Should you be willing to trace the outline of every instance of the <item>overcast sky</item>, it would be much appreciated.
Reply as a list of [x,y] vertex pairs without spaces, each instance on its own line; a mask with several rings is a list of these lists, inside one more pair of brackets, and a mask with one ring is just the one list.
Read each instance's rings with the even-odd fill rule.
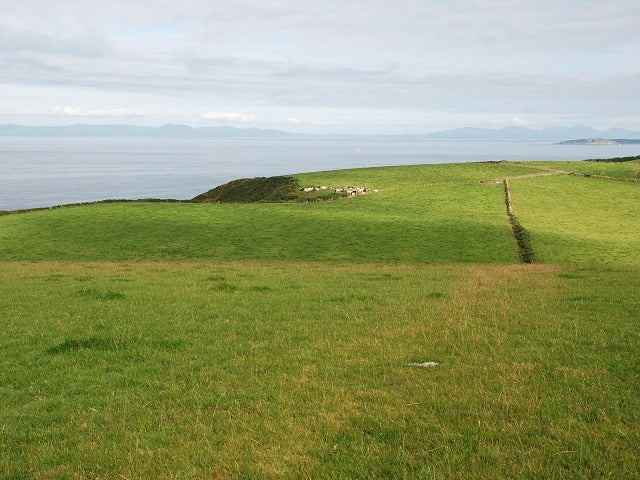
[[640,0],[517,1],[429,0],[360,1],[220,0],[0,0],[0,122],[28,125],[59,125],[81,123],[157,125],[177,122],[194,126],[218,125],[251,126],[301,132],[422,133],[463,126],[496,127],[511,125],[543,126],[587,124],[599,128],[615,126],[640,130]]

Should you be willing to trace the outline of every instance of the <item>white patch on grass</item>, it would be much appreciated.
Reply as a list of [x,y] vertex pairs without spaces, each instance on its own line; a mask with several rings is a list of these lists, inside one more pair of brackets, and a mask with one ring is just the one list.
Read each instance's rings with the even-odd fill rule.
[[425,367],[434,367],[439,365],[439,363],[431,361],[424,361],[426,362],[416,363],[418,362],[410,363],[409,362],[408,366]]

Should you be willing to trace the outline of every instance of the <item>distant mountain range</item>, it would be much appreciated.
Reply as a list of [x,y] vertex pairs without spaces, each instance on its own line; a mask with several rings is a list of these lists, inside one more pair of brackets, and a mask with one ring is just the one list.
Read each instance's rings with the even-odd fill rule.
[[479,140],[557,140],[581,138],[640,138],[640,132],[628,130],[620,128],[612,128],[602,131],[589,126],[576,126],[572,127],[548,127],[541,129],[535,129],[524,127],[506,127],[498,129],[468,128],[461,128],[437,132],[420,136],[427,138]]
[[535,129],[524,127],[508,127],[493,129],[467,127],[424,134],[382,135],[336,134],[302,134],[270,129],[248,128],[239,128],[228,126],[218,126],[194,128],[189,126],[172,124],[159,127],[120,125],[101,125],[75,124],[66,126],[36,126],[0,125],[0,136],[58,136],[81,137],[153,137],[176,138],[258,138],[267,139],[271,138],[290,139],[314,138],[321,139],[358,139],[473,140],[527,140],[558,141],[577,138],[582,139],[596,138],[601,139],[640,139],[640,132],[617,128],[612,128],[603,131],[587,126],[561,127],[549,127],[541,129]]
[[62,136],[85,137],[157,137],[180,138],[285,138],[298,136],[296,134],[275,130],[252,128],[238,128],[227,126],[193,128],[185,125],[170,124],[159,127],[122,125],[101,125],[75,124],[66,126],[40,126],[0,125],[0,136]]

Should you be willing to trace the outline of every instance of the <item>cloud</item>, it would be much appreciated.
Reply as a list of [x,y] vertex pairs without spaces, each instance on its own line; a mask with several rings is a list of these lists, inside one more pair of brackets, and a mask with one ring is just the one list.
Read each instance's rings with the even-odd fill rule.
[[295,117],[289,117],[287,120],[288,123],[293,124],[298,124],[302,123],[302,121]]
[[517,115],[505,120],[504,118],[497,119],[492,121],[492,125],[497,126],[528,126],[532,123],[530,121]]
[[256,120],[256,117],[253,115],[236,112],[209,112],[201,115],[201,119],[211,120],[231,122],[252,122]]
[[[163,121],[171,123],[179,117],[198,121],[253,122],[259,115],[261,127],[270,118],[274,127],[284,119],[293,126],[303,117],[307,126],[357,117],[365,130],[379,119],[364,113],[367,109],[385,113],[385,124],[403,126],[409,110],[434,116],[447,112],[460,118],[502,118],[505,124],[519,124],[520,120],[578,115],[598,119],[627,118],[628,127],[640,128],[640,98],[637,94],[640,51],[640,10],[627,0],[564,0],[555,4],[529,0],[398,0],[392,4],[382,0],[323,1],[203,0],[154,0],[95,2],[60,0],[52,10],[46,0],[6,1],[0,19],[0,98],[6,111],[56,107],[54,113],[62,117],[133,117],[139,113],[130,109],[81,107],[73,105],[128,105],[145,112],[179,112]],[[338,112],[330,120],[322,118],[322,108]],[[216,111],[202,114],[202,105],[215,105]]]
[[511,118],[510,122],[512,125],[519,126],[525,126],[529,125],[530,122],[527,120],[518,116],[515,116]]
[[130,109],[124,108],[91,109],[87,109],[76,106],[57,106],[52,109],[53,113],[65,116],[84,117],[134,117],[141,116],[142,113]]

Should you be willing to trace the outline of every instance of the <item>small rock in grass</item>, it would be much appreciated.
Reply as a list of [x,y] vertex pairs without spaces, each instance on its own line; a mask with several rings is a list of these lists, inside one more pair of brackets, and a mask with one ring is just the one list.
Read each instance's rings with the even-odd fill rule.
[[439,363],[431,361],[427,361],[425,362],[418,363],[416,362],[407,364],[410,366],[425,367],[434,367],[439,365]]

